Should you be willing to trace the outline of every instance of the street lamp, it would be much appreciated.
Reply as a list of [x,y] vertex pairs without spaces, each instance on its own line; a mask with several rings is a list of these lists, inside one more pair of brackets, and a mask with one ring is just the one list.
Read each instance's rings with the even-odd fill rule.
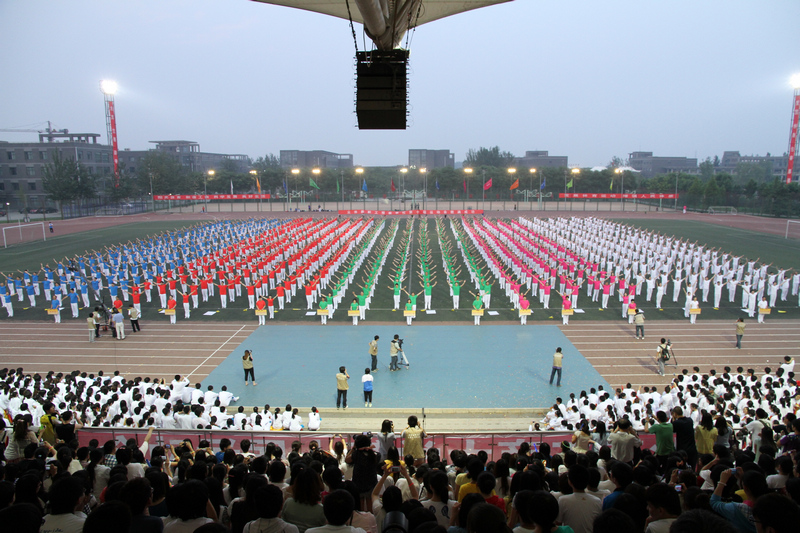
[[10,223],[10,217],[9,213],[10,209],[10,203],[8,202],[6,202],[6,211],[7,223]]
[[[299,168],[294,168],[290,171],[295,177],[295,188],[296,190],[297,182],[297,178],[301,172]],[[290,203],[291,201],[288,190],[287,191],[287,203]]]
[[256,189],[259,195],[259,203],[258,210],[261,211],[261,188],[260,183],[258,178],[258,174],[257,170],[253,169],[248,172],[252,175],[253,175],[256,181]]
[[[364,172],[364,168],[360,167],[355,168],[355,173],[360,177],[362,176]],[[350,204],[350,208],[352,211],[352,195],[349,196],[351,197]],[[366,198],[365,200],[364,207],[366,204]],[[361,189],[363,192],[363,185]],[[342,187],[342,188],[344,192],[344,187]]]
[[622,211],[626,210],[625,209],[624,202],[624,171],[620,168],[615,168],[614,172],[622,177],[621,178],[621,197]]
[[423,211],[425,210],[425,206],[427,193],[427,168],[424,167],[419,169],[419,171],[423,176]]
[[403,211],[405,207],[404,203],[405,199],[405,186],[404,182],[406,173],[408,172],[408,168],[404,167],[403,167],[399,169],[399,170],[402,175],[401,186],[401,192],[402,196],[401,201],[403,209]]
[[[207,183],[206,176],[204,176],[204,199],[206,207],[205,210],[208,211],[207,205],[208,203],[207,187]],[[215,174],[215,170],[212,169],[207,171],[207,176],[212,179],[214,179],[213,178]]]
[[466,210],[466,201],[468,201],[469,197],[469,183],[468,179],[471,174],[473,173],[473,169],[469,167],[462,168],[466,175],[465,180],[465,188],[464,186],[465,192],[465,200],[464,207]]
[[[318,177],[319,177],[320,173],[321,173],[321,169],[316,167],[312,169],[312,174],[313,174]],[[316,195],[317,201],[319,198],[318,193],[316,193],[317,197]],[[305,202],[305,197],[304,200]]]
[[[516,174],[517,170],[516,168],[511,167],[507,169],[507,171],[510,177],[513,179],[514,175]],[[513,192],[512,194],[512,203],[513,201]],[[484,208],[485,210],[485,206],[484,204]]]
[[[535,168],[531,168],[529,169],[530,177],[530,190],[532,190],[533,184],[533,178],[536,173],[537,173],[537,169]],[[541,201],[541,187],[538,194],[539,202]],[[541,181],[541,173],[540,176],[540,183]],[[541,207],[540,204],[539,207]]]
[[[564,192],[565,190],[564,202],[565,208],[566,210],[567,188],[567,172],[565,172],[565,178],[564,183],[565,187]],[[572,175],[571,181],[580,173],[580,169],[578,168],[572,168],[570,171]],[[573,188],[574,186],[574,181],[573,183]],[[572,202],[569,203],[572,205]]]

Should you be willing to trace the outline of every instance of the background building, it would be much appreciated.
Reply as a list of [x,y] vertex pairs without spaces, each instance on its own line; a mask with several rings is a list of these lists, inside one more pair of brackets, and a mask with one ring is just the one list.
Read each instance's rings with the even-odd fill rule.
[[629,154],[629,166],[641,172],[643,178],[649,178],[659,175],[674,172],[679,172],[691,174],[699,174],[697,158],[675,157],[657,157],[653,156],[653,152],[634,152]]
[[225,154],[201,152],[199,143],[191,141],[179,140],[170,141],[149,141],[156,146],[149,150],[136,150],[125,149],[119,153],[120,162],[128,172],[135,173],[137,164],[150,152],[155,151],[168,154],[176,159],[191,172],[199,172],[204,173],[211,169],[218,169],[224,160],[236,162],[236,171],[242,173],[248,172],[250,168],[250,160],[248,156],[240,154]]
[[550,156],[548,151],[526,151],[524,157],[515,158],[512,164],[516,167],[523,168],[568,168],[568,156]]
[[10,142],[0,141],[0,196],[4,208],[6,203],[10,203],[10,209],[19,209],[23,207],[39,208],[48,205],[42,182],[45,167],[57,154],[63,159],[73,159],[85,167],[88,173],[98,178],[97,188],[100,192],[106,187],[113,187],[113,175],[112,150],[111,146],[98,143],[99,134],[91,133],[69,133],[67,129],[58,132],[52,131],[40,133],[38,142]]
[[430,169],[447,167],[454,168],[455,164],[454,154],[447,149],[436,150],[428,149],[409,149],[408,160],[409,167],[424,168]]
[[280,150],[280,163],[281,167],[286,169],[295,168],[310,168],[312,167],[337,169],[342,168],[353,168],[353,154],[339,154],[331,152],[319,150],[306,151],[300,150]]
[[714,169],[718,172],[726,172],[732,175],[737,175],[737,168],[740,163],[764,165],[769,169],[773,177],[778,178],[785,181],[788,168],[788,153],[781,156],[773,156],[769,153],[765,156],[759,156],[755,155],[747,156],[741,156],[739,151],[725,151],[719,165]]

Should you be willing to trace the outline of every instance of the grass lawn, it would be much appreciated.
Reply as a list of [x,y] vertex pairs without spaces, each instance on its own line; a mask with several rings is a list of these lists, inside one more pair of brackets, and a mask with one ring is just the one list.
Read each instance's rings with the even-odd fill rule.
[[33,270],[38,268],[40,264],[53,263],[53,258],[60,259],[66,256],[72,257],[93,250],[100,250],[107,246],[112,246],[141,238],[145,236],[179,229],[195,225],[198,221],[184,222],[145,222],[114,225],[106,228],[52,237],[48,234],[47,241],[39,241],[16,245],[0,251],[0,272],[8,273],[26,269]]
[[[0,271],[9,273],[18,269],[33,269],[56,258],[81,254],[86,250],[97,249],[167,230],[173,230],[195,224],[160,222],[121,225],[77,234],[57,237],[47,241],[16,246],[0,252]],[[749,257],[757,257],[787,268],[800,265],[800,248],[795,241],[787,241],[778,237],[700,223],[684,221],[623,220],[619,222],[646,227],[654,231],[698,241]],[[412,263],[407,269],[403,285],[407,290],[411,276],[411,291],[417,292],[421,290],[417,256],[422,225],[427,224],[431,268],[437,284],[433,289],[432,304],[435,314],[427,314],[423,311],[424,297],[419,295],[417,319],[413,323],[420,325],[447,322],[472,323],[470,308],[474,286],[468,283],[462,287],[460,309],[454,311],[442,263],[442,249],[435,221],[415,219],[414,223]],[[406,325],[402,311],[393,311],[393,299],[388,276],[394,272],[393,262],[399,257],[403,235],[409,228],[411,220],[403,219],[398,221],[398,233],[393,246],[386,253],[386,263],[376,282],[377,287],[362,327],[379,321]],[[218,295],[193,310],[191,320],[257,322],[253,312],[248,310],[247,298],[244,293],[225,309],[220,308]],[[611,298],[607,309],[601,311],[599,304],[590,302],[583,287],[578,300],[578,309],[585,311],[575,314],[570,321],[593,320],[628,321],[621,316],[621,304],[616,296]],[[689,320],[683,317],[682,299],[672,302],[672,287],[671,283],[662,303],[664,307],[656,310],[654,302],[644,302],[646,289],[636,301],[649,320],[664,319]],[[494,322],[519,320],[517,313],[496,282],[492,292],[491,310],[499,313],[495,316],[485,315],[481,324],[489,325]],[[301,287],[293,301],[284,311],[276,311],[276,319],[301,324],[320,324],[317,315],[307,316],[305,296]],[[719,319],[732,321],[742,315],[739,296],[734,305],[728,304],[725,290],[720,309],[713,309],[713,289],[706,304],[701,301],[702,314],[697,320]],[[528,319],[528,323],[561,324],[558,294],[552,294],[550,310],[544,310],[536,298],[531,298],[533,313]],[[365,271],[361,267],[330,324],[349,324],[352,320],[346,312]],[[25,308],[13,298],[16,319],[41,320],[46,318],[41,297],[37,308]],[[460,280],[469,279],[468,270],[456,248],[456,239],[447,220],[443,222],[442,239],[450,242],[458,264],[462,266]],[[796,297],[785,303],[780,302],[770,318],[799,318],[800,314]],[[167,317],[159,313],[157,293],[153,290],[153,304],[143,303],[142,321],[168,321]],[[389,236],[389,220],[364,264],[365,266],[377,256],[380,240]],[[68,305],[61,315],[64,321],[71,321]],[[182,307],[179,302],[177,320],[184,320]],[[402,304],[407,299],[403,293]]]

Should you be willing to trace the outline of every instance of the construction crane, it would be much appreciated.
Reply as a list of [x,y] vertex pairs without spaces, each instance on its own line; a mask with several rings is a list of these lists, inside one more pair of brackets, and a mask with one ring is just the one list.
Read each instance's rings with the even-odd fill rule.
[[7,133],[37,133],[41,134],[46,133],[69,133],[68,129],[54,129],[52,126],[51,121],[47,121],[47,128],[43,130],[25,129],[0,129],[0,132]]

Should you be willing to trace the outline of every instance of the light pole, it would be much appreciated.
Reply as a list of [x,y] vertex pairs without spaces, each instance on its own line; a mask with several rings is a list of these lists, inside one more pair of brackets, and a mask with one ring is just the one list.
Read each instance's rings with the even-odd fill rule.
[[10,208],[10,203],[8,202],[6,202],[6,213],[7,223],[11,224],[10,223],[10,214],[9,216]]
[[[355,173],[361,178],[364,172],[364,168],[360,167],[355,168]],[[352,194],[349,196],[351,197],[350,204],[350,210],[352,210]],[[366,203],[366,198],[365,200],[364,207]],[[359,190],[363,190],[363,188]]]
[[790,78],[790,82],[794,90],[790,139],[789,153],[786,178],[786,183],[791,184],[794,180],[794,163],[797,156],[798,148],[798,143],[800,140],[800,135],[798,135],[798,127],[800,123],[800,74],[795,74]]
[[[294,168],[290,171],[295,178],[295,189],[296,187],[296,181],[297,177],[300,173],[301,172],[299,168]],[[287,189],[287,210],[291,211],[290,206],[291,200],[289,191]]]
[[621,182],[620,195],[622,207],[622,211],[626,210],[625,209],[624,202],[624,172],[619,168],[615,168],[614,173],[620,176],[621,176]]
[[149,173],[150,183],[150,187],[151,191],[150,192],[152,205],[153,207],[153,212],[155,212],[155,202],[154,195],[153,180],[153,176],[152,172]]
[[256,190],[259,195],[259,201],[258,210],[260,213],[261,209],[261,190],[260,183],[258,179],[258,174],[257,170],[254,169],[249,171],[250,174],[253,175],[256,181]]
[[[529,191],[533,190],[533,178],[536,173],[537,173],[537,169],[535,168],[531,168],[529,169],[530,177],[530,184]],[[529,209],[531,206],[530,197],[529,195],[528,197],[529,205]],[[529,193],[530,196],[530,192]]]
[[[208,210],[208,206],[207,208],[208,203],[207,190],[207,182],[205,174],[204,177],[204,197],[205,206],[206,213]],[[207,175],[209,177],[213,179],[215,172],[214,170],[208,170]]]
[[[580,173],[580,169],[578,168],[573,168],[569,171],[572,175],[571,181],[573,181],[573,188],[574,186],[574,178]],[[566,211],[567,187],[567,181],[566,179],[568,174],[569,173],[565,172],[565,180],[564,186],[565,184],[565,189],[564,206]],[[572,207],[572,203],[570,200],[570,204]]]
[[464,209],[466,209],[466,203],[469,199],[469,183],[468,179],[473,172],[473,169],[469,167],[466,167],[462,170],[466,173],[465,180],[465,198]]
[[402,175],[401,184],[401,193],[402,195],[401,202],[403,210],[405,210],[405,186],[404,182],[406,173],[408,172],[408,168],[404,167],[403,167],[399,169],[399,170]]
[[675,179],[675,193],[674,206],[674,210],[677,210],[678,190],[678,181],[679,173],[676,172]]
[[[321,173],[321,169],[317,167],[316,167],[312,169],[312,174],[313,174],[318,177]],[[319,193],[316,193],[316,198],[318,202],[319,200]]]
[[[512,167],[511,167],[507,169],[507,171],[510,177],[513,179],[516,173],[517,169]],[[512,194],[512,205],[513,203],[513,192]]]
[[424,212],[425,209],[426,200],[427,194],[427,168],[424,167],[419,169],[419,171],[423,176],[423,204],[422,208]]

